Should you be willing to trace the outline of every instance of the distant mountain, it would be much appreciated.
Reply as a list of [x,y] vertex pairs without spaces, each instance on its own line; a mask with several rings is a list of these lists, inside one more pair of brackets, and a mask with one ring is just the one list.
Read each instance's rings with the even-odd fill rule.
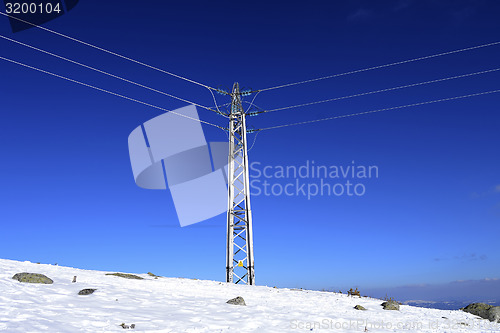
[[472,303],[478,303],[476,302],[486,303],[495,306],[500,306],[500,302],[488,300],[478,301],[477,300],[473,301],[436,301],[414,300],[403,301],[403,304],[425,308],[431,308],[445,310],[457,310],[466,306]]
[[480,302],[495,305],[500,305],[500,279],[496,278],[487,278],[479,280],[463,280],[440,284],[425,284],[398,286],[390,288],[366,289],[361,289],[361,294],[367,295],[380,298],[391,297],[398,301],[411,305],[427,308],[447,309],[458,309],[472,303]]

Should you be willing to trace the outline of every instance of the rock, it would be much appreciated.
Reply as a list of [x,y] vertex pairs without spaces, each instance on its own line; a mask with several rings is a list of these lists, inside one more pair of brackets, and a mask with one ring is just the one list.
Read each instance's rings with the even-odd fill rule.
[[143,278],[136,275],[131,274],[119,273],[108,273],[104,275],[109,275],[116,276],[129,279],[135,279],[142,280]]
[[360,305],[356,305],[354,308],[354,309],[359,310],[366,310],[366,308],[364,308],[364,307]]
[[391,300],[392,301],[387,301],[382,303],[381,305],[383,306],[384,310],[399,310],[399,303]]
[[118,325],[120,326],[124,329],[135,329],[135,324],[127,325],[124,323],[120,324],[122,325]]
[[488,304],[482,303],[473,303],[461,309],[463,311],[481,317],[481,318],[490,320],[492,322],[500,322],[500,306],[493,306]]
[[246,306],[244,299],[242,297],[238,296],[238,297],[231,299],[227,301],[228,304],[239,305]]
[[158,276],[151,272],[148,272],[147,274],[152,277],[157,278],[161,276]]
[[29,273],[23,272],[25,273],[18,273],[13,276],[12,279],[18,280],[19,282],[32,283],[53,284],[53,280],[42,274],[34,273]]
[[478,316],[484,319],[489,319],[489,311],[492,307],[491,305],[483,303],[473,303],[466,306],[467,307],[460,309],[466,312]]
[[74,276],[72,282],[72,283],[76,283],[77,276]]
[[89,295],[94,293],[97,289],[83,289],[78,292],[78,295]]
[[500,324],[500,306],[495,306],[489,309],[488,319],[492,322],[499,322]]

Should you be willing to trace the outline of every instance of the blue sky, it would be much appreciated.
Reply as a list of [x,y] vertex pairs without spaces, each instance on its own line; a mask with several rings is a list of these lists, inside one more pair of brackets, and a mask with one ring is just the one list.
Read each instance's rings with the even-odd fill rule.
[[[500,228],[499,93],[459,100],[260,132],[250,153],[250,160],[263,166],[300,166],[312,161],[325,166],[378,166],[378,177],[359,180],[367,191],[361,196],[273,196],[257,195],[253,197],[256,284],[320,289],[377,288],[499,278],[500,251],[496,245]],[[9,259],[58,264],[83,268],[142,272],[151,271],[160,275],[222,280],[225,276],[225,215],[221,215],[192,227],[180,228],[169,191],[146,191],[134,185],[126,139],[133,129],[162,112],[3,61],[0,88],[2,100],[1,165],[0,256]],[[259,89],[498,41],[500,4],[495,1],[427,1],[272,2],[182,2],[174,4],[158,1],[131,5],[120,2],[81,1],[72,11],[43,26],[212,86],[229,89],[236,80],[243,87]],[[500,45],[447,56],[265,92],[261,92],[254,103],[265,110],[486,70],[499,67]],[[260,128],[500,89],[497,72],[467,78],[249,117],[249,126]],[[34,28],[13,35],[6,17],[0,17],[0,34],[205,105],[214,103],[207,89],[131,63]],[[187,104],[58,60],[2,39],[0,43],[0,55],[172,110]],[[204,126],[208,141],[224,141],[224,132]],[[200,109],[201,119],[225,126],[224,119]],[[272,179],[272,183],[285,185],[295,179]],[[218,95],[219,104],[229,101]]]

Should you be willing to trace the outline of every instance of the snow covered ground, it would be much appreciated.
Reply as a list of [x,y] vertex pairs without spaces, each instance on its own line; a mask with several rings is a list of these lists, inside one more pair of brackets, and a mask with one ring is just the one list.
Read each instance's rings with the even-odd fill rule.
[[[113,276],[106,276],[104,272],[0,259],[0,332],[72,332],[242,332],[364,332],[365,328],[370,332],[500,332],[500,324],[490,322],[460,311],[428,309],[402,305],[399,311],[388,311],[382,309],[380,300],[355,297],[327,292],[281,289],[259,286],[233,285],[215,281],[206,281],[175,278],[155,278],[144,274],[140,275],[145,280],[131,280]],[[22,272],[46,274],[55,283],[48,285],[21,283],[12,279],[13,274]],[[225,301],[242,295],[247,306],[229,305]],[[97,288],[93,295],[80,296],[77,292],[86,288]],[[135,324],[135,329],[122,329],[122,322],[128,325]],[[357,304],[364,306],[368,311],[360,311],[353,308]],[[77,282],[71,283],[76,274]]]

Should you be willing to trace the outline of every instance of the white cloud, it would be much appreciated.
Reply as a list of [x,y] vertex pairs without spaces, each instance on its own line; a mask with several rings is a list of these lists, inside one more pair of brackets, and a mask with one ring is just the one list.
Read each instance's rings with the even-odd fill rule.
[[411,6],[415,2],[412,0],[400,0],[396,5],[395,7],[394,5],[393,11],[398,11],[403,10]]
[[471,197],[474,198],[486,197],[492,195],[497,194],[495,193],[500,193],[500,184],[494,186],[487,191],[483,192],[475,192],[471,193]]
[[357,11],[347,17],[347,20],[350,21],[359,21],[367,18],[372,16],[373,14],[372,12],[368,10],[363,8],[359,8]]

